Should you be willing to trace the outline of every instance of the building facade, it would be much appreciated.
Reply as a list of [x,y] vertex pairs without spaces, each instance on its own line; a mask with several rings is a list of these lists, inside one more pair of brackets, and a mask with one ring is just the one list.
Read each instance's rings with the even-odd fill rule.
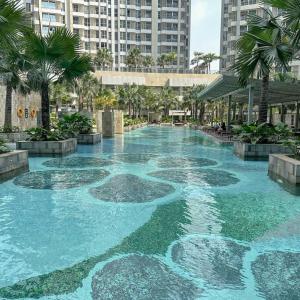
[[258,15],[263,16],[264,11],[261,7],[260,0],[222,0],[222,9],[221,34],[220,51],[221,55],[220,64],[220,69],[221,73],[225,73],[228,69],[233,63],[235,59],[236,55],[236,43],[242,34],[247,31],[247,16],[252,13]]
[[111,50],[114,60],[113,66],[115,70],[121,70],[125,65],[125,57],[129,50],[133,48],[139,48],[143,55],[151,55],[155,61],[161,55],[165,53],[175,52],[177,55],[177,62],[171,68],[186,69],[189,67],[190,31],[190,19],[191,9],[190,0],[26,0],[26,10],[32,14],[32,18],[36,31],[46,34],[56,27],[65,26],[75,33],[80,35],[82,43],[82,51],[94,55],[101,48],[107,48]]
[[[256,14],[263,17],[265,13],[263,7],[268,5],[263,5],[260,0],[222,0],[222,11],[221,32],[220,51],[221,55],[220,64],[220,73],[226,73],[228,69],[233,63],[237,54],[236,49],[236,43],[243,33],[247,31],[247,16],[250,14]],[[294,74],[300,77],[300,61],[293,61],[291,64],[291,69]],[[273,7],[272,9],[274,14],[278,13]]]

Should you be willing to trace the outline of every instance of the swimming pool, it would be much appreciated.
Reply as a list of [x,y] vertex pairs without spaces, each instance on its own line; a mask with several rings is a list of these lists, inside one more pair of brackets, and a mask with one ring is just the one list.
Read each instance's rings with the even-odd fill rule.
[[1,184],[0,191],[0,298],[9,299],[200,299],[300,299],[300,197],[291,195],[267,177],[267,162],[244,162],[233,156],[231,147],[220,146],[200,133],[186,128],[149,127],[104,140],[97,146],[79,146],[78,152],[64,158],[36,157],[30,159],[30,172]]

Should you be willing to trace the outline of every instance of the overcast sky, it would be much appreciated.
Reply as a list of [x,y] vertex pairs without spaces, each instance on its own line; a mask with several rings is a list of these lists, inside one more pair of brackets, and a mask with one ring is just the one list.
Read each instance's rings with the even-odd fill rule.
[[[211,52],[219,54],[220,50],[220,37],[221,15],[221,0],[192,0],[192,4],[191,8],[192,12],[191,25],[191,58],[193,52],[196,51],[204,52],[206,53]],[[218,68],[218,63],[216,62],[212,67],[212,69],[217,70]]]

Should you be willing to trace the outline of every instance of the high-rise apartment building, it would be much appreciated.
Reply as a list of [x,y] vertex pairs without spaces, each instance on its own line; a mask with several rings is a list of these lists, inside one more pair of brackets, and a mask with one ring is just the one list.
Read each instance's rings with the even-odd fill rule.
[[230,65],[232,65],[236,56],[236,43],[242,34],[247,31],[247,16],[252,13],[258,15],[263,16],[264,11],[261,7],[260,0],[222,0],[222,10],[221,33],[221,44],[220,51],[221,55],[220,64],[220,70],[223,74],[227,70]]
[[[220,65],[220,69],[221,73],[225,73],[228,69],[233,63],[237,53],[236,50],[236,43],[242,34],[247,31],[247,16],[250,14],[256,14],[260,16],[264,16],[264,11],[263,6],[259,0],[222,0],[222,11],[221,34],[220,52],[221,54]],[[291,64],[291,69],[294,74],[300,77],[300,61],[293,61]],[[271,9],[275,15],[278,12],[273,8]]]
[[172,66],[173,68],[184,69],[188,68],[189,64],[191,0],[55,0],[26,0],[26,9],[32,13],[32,17],[36,31],[41,31],[44,35],[56,27],[65,26],[75,33],[80,35],[82,43],[82,51],[95,55],[99,48],[107,48],[111,50],[114,58],[114,68],[118,70],[124,66],[125,58],[129,50],[133,48],[139,48],[143,55],[151,55],[155,60],[162,54],[172,52],[177,52],[177,64]]

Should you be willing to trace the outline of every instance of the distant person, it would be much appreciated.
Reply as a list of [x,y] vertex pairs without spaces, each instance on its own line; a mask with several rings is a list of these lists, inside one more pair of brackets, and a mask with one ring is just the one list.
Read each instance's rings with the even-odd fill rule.
[[224,131],[226,131],[226,125],[224,121],[221,126],[221,129]]

